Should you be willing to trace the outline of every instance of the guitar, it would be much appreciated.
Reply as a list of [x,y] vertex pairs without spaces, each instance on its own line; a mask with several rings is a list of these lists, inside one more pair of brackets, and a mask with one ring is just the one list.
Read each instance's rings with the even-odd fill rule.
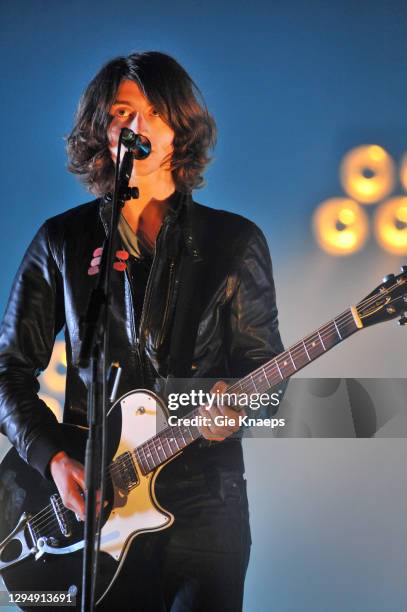
[[[171,526],[175,517],[159,505],[155,495],[155,481],[163,467],[189,445],[201,436],[196,426],[167,426],[166,421],[166,407],[159,397],[147,390],[136,390],[128,393],[119,399],[110,410],[108,416],[109,435],[106,492],[107,506],[103,509],[99,569],[97,580],[96,599],[99,604],[112,587],[120,573],[133,540],[139,534],[163,530]],[[12,448],[5,457],[0,467],[0,537],[4,538],[0,544],[0,571],[8,591],[64,591],[76,596],[80,602],[83,539],[83,523],[78,521],[75,514],[65,508],[55,486],[23,461]],[[386,276],[381,284],[364,299],[229,387],[228,393],[245,394],[262,393],[279,384],[360,329],[401,316],[399,324],[407,325],[407,266],[403,266],[401,274]],[[83,461],[86,437],[86,428],[61,424],[72,448],[67,450],[74,458]],[[191,419],[199,414],[198,408],[186,416]]]

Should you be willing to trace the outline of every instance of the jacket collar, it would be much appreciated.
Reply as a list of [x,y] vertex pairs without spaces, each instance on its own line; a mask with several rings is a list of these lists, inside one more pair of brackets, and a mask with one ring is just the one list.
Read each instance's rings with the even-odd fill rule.
[[189,254],[195,262],[201,261],[203,250],[200,241],[201,233],[199,230],[196,212],[196,205],[190,193],[184,193],[176,192],[174,195],[174,217],[181,230],[185,247]]
[[[196,217],[195,204],[190,193],[183,193],[175,191],[170,200],[170,208],[166,219],[168,223],[176,225],[180,228],[184,244],[189,254],[195,262],[202,261],[202,244],[200,244],[200,234],[198,224]],[[100,217],[107,234],[110,225],[112,205],[112,195],[109,192],[100,198],[99,213]]]

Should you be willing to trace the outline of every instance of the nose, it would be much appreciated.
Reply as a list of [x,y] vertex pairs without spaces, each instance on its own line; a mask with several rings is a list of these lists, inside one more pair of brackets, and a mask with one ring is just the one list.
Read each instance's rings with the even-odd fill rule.
[[137,134],[147,135],[148,131],[148,126],[144,116],[142,112],[136,112],[129,127]]

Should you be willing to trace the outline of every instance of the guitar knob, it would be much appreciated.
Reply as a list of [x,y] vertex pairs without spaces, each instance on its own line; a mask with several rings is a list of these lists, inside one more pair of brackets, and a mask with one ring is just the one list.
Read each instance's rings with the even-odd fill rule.
[[385,283],[394,279],[395,277],[395,275],[393,274],[389,274],[383,277],[383,282]]
[[398,322],[399,324],[399,325],[403,326],[407,326],[407,317],[404,316],[400,318]]

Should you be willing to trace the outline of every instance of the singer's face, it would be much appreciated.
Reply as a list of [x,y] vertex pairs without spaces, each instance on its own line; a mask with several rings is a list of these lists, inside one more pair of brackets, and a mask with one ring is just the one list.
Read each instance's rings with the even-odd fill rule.
[[170,173],[168,161],[173,151],[173,145],[174,133],[172,129],[160,116],[143,94],[135,82],[128,80],[123,80],[119,86],[116,95],[115,101],[110,110],[112,119],[107,132],[112,161],[116,161],[117,146],[121,129],[126,127],[148,138],[152,146],[150,155],[145,160],[134,160],[133,165],[132,179],[154,173],[160,174],[165,173]]

